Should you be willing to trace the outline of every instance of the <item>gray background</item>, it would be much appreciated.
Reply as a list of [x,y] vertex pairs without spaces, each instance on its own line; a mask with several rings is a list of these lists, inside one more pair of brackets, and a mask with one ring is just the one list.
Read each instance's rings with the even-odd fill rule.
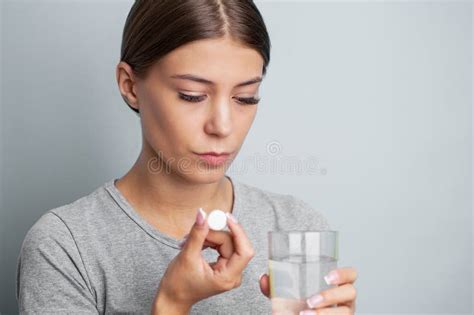
[[[341,234],[339,266],[353,266],[359,271],[357,313],[471,313],[472,307],[472,5],[470,1],[326,2],[257,1],[269,29],[273,47],[269,71],[261,89],[262,99],[255,122],[237,159],[228,173],[245,182],[268,190],[296,195],[322,211]],[[70,202],[90,192],[107,180],[122,176],[136,160],[141,144],[139,119],[124,104],[119,94],[115,78],[115,66],[118,61],[122,28],[132,1],[2,1],[1,6],[1,101],[0,156],[1,162],[0,263],[0,312],[9,314],[17,311],[14,290],[16,260],[24,235],[34,222],[47,210]],[[298,165],[312,165],[299,174],[293,170],[269,169],[269,165]],[[269,159],[257,168],[252,161],[263,157]]]

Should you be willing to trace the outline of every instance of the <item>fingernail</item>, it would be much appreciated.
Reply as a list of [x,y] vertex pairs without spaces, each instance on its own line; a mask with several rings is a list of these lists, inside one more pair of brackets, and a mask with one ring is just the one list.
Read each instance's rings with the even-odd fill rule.
[[320,303],[322,302],[323,298],[320,294],[317,294],[307,299],[307,304],[310,308],[314,308],[316,306]]
[[259,277],[259,281],[260,283],[261,279],[265,274],[266,273],[262,273],[262,275],[261,273]]
[[231,213],[227,212],[226,214],[227,216],[232,222],[237,223],[239,222],[237,220]]
[[304,311],[300,311],[299,315],[314,315],[315,313],[314,311],[306,310],[302,310]]
[[201,209],[203,208],[199,208],[197,212],[196,223],[200,226],[204,225],[206,213]]
[[333,284],[338,280],[338,277],[337,272],[333,271],[330,272],[330,273],[325,276],[324,275],[324,279],[328,285]]

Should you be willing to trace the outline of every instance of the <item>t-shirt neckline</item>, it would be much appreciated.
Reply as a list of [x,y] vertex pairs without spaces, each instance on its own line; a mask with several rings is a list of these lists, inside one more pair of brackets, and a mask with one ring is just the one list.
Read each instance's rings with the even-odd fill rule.
[[[117,178],[113,178],[105,183],[104,187],[122,210],[137,224],[147,233],[152,237],[161,242],[171,247],[180,249],[179,244],[181,240],[175,238],[167,234],[162,232],[148,222],[134,209],[125,197],[118,189],[115,185]],[[231,211],[232,215],[239,220],[240,210],[240,196],[239,185],[237,181],[229,176],[225,175],[230,181],[232,185],[233,195],[233,203]]]

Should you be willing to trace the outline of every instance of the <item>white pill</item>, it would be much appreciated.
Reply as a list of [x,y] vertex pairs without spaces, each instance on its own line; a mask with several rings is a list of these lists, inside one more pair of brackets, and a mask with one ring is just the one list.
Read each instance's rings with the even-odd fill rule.
[[209,213],[207,219],[210,229],[215,230],[217,231],[222,230],[226,227],[227,223],[227,218],[226,214],[222,210],[216,209]]

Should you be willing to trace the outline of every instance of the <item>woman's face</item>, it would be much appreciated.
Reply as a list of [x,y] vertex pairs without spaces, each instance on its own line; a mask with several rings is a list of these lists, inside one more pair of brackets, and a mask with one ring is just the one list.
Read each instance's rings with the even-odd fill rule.
[[[221,178],[239,151],[256,115],[257,105],[251,103],[259,99],[258,91],[262,77],[263,59],[256,50],[249,48],[227,38],[195,41],[175,49],[155,63],[146,79],[136,82],[136,104],[131,106],[139,108],[145,147],[149,150],[152,156],[161,159],[171,173],[198,182],[212,182]],[[228,160],[224,164],[216,165],[208,164],[197,155],[204,152],[230,153]]]

